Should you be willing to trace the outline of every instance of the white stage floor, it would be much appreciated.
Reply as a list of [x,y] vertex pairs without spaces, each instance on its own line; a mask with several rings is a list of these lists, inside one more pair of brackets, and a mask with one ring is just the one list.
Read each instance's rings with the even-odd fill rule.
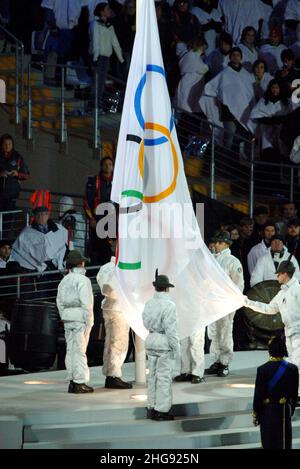
[[[106,410],[111,409],[145,407],[146,402],[132,399],[132,395],[146,395],[146,386],[134,385],[134,363],[126,363],[123,368],[123,380],[133,382],[133,390],[112,390],[103,388],[105,379],[100,366],[90,368],[91,374],[90,384],[95,388],[95,392],[91,394],[79,395],[67,394],[68,383],[65,370],[8,376],[0,378],[0,396],[1,404],[0,415],[21,415],[25,418],[32,413],[46,412],[75,411],[83,409],[99,409]],[[206,377],[206,382],[194,385],[187,383],[173,383],[173,405],[192,403],[201,403],[226,399],[252,398],[256,372],[256,368],[268,359],[267,351],[252,351],[250,352],[235,352],[233,361],[230,367],[230,375],[226,378]],[[207,367],[211,363],[207,355]]]
[[[258,429],[252,427],[251,414],[256,368],[268,359],[267,351],[252,351],[248,352],[235,352],[228,378],[207,377],[206,382],[194,385],[190,383],[173,383],[173,404],[172,411],[175,416],[174,422],[156,422],[146,420],[146,386],[133,384],[133,390],[113,390],[105,389],[101,367],[91,367],[91,385],[95,388],[95,392],[91,394],[76,395],[67,393],[68,384],[65,370],[0,377],[0,448],[182,448],[218,447],[225,444],[229,447],[236,444],[257,447],[259,439]],[[126,363],[124,367],[123,379],[134,382],[134,363]],[[210,365],[208,354],[206,367]]]

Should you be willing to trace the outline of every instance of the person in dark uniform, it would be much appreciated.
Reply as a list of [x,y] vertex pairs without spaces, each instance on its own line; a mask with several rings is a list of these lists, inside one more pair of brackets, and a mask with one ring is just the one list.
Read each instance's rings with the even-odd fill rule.
[[261,439],[263,449],[291,449],[292,445],[292,431],[291,418],[294,412],[298,397],[299,374],[297,366],[285,361],[284,358],[287,354],[287,350],[284,342],[281,337],[274,337],[270,339],[268,346],[270,357],[269,361],[257,369],[254,398],[253,403],[253,424],[256,426],[260,425]]
[[89,177],[86,186],[86,193],[84,203],[84,207],[86,215],[89,220],[89,254],[92,265],[103,265],[109,262],[112,255],[111,246],[111,242],[108,238],[102,239],[99,238],[96,231],[97,223],[102,217],[96,214],[97,207],[102,203],[106,203],[110,202],[113,176],[114,163],[111,157],[104,157],[100,163],[100,171],[98,175],[93,177]]

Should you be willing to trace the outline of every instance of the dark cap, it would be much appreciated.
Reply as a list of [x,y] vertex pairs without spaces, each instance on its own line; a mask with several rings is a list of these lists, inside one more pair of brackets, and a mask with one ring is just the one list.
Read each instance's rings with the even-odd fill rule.
[[68,255],[66,260],[67,264],[74,266],[78,265],[79,264],[84,261],[87,261],[88,259],[82,255],[79,251],[75,250],[71,251],[70,251]]
[[232,240],[228,231],[220,231],[216,233],[214,237],[214,242],[223,242],[229,245],[231,245],[233,241]]
[[285,241],[283,237],[283,236],[277,233],[278,234],[276,234],[270,239],[270,243],[274,240],[279,240],[283,242],[285,245]]
[[174,285],[170,283],[169,278],[165,275],[158,275],[153,283],[154,288],[155,287],[162,288],[174,288]]
[[275,273],[277,274],[280,273],[285,273],[294,274],[296,269],[294,265],[290,260],[285,260],[287,261],[282,261],[279,265]]

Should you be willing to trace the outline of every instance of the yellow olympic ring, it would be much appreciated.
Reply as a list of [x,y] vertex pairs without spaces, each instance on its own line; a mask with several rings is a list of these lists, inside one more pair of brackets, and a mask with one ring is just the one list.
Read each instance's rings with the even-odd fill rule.
[[[174,176],[171,184],[168,188],[156,195],[150,196],[143,196],[143,203],[153,203],[158,202],[166,198],[174,192],[176,188],[176,184],[178,175],[179,167],[178,157],[175,146],[172,139],[170,131],[165,127],[161,125],[152,123],[145,123],[145,129],[151,130],[155,130],[165,135],[169,139],[171,147],[173,159],[174,169]],[[139,169],[141,177],[144,178],[144,140],[140,144],[139,159]]]

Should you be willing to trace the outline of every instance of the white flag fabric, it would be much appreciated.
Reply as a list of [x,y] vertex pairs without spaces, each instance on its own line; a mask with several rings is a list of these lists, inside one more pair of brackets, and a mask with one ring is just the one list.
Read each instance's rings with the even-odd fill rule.
[[154,0],[140,0],[140,13],[125,97],[118,144],[111,199],[120,205],[119,224],[119,237],[116,270],[119,286],[120,304],[129,324],[143,340],[148,334],[143,325],[141,316],[145,303],[152,297],[155,271],[169,276],[170,280],[175,286],[171,294],[177,306],[179,334],[181,338],[187,337],[199,328],[207,325],[237,309],[244,304],[243,295],[219,266],[203,242],[193,208],[184,171],[182,156],[178,142],[166,81],[159,39]]

